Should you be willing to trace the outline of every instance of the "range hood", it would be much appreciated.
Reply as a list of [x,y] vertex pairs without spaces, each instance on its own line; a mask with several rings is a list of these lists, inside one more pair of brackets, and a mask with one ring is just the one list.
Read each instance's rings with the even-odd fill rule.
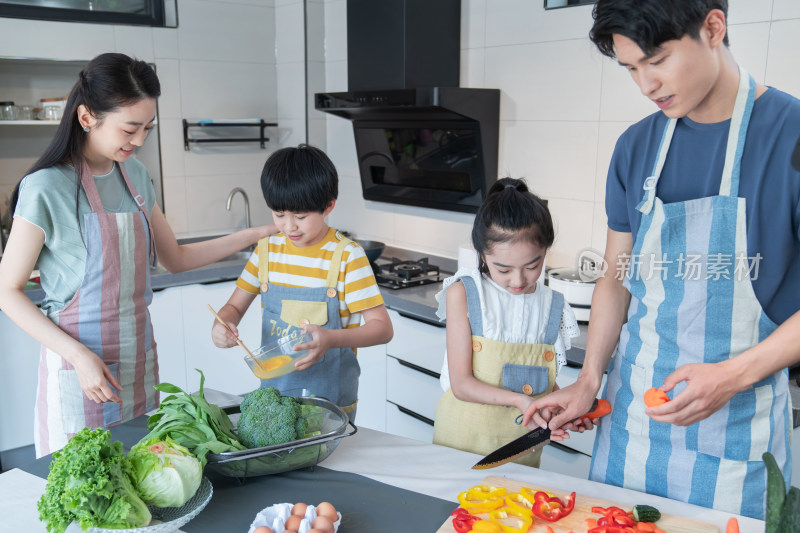
[[348,42],[348,92],[316,93],[315,106],[318,110],[351,120],[353,124],[364,199],[476,213],[488,188],[497,178],[497,167],[500,93],[498,89],[458,88],[460,56],[460,0],[347,0]]

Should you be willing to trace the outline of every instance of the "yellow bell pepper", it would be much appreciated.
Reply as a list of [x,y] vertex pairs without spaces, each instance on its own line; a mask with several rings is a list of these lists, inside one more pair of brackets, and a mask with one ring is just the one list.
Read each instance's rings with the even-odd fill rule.
[[466,491],[459,493],[458,500],[461,507],[472,513],[485,513],[503,506],[506,491],[505,487],[476,486]]
[[[504,533],[526,533],[532,524],[532,518],[531,514],[518,508],[506,506],[499,509],[494,510],[490,512],[490,520],[500,525]],[[515,518],[519,525],[510,525],[502,521],[511,518]]]
[[500,525],[494,522],[489,521],[485,520],[480,520],[474,523],[472,527],[471,533],[503,533]]
[[505,502],[507,506],[518,509],[522,511],[528,513],[532,515],[533,501],[520,492],[518,493],[510,493],[505,496]]

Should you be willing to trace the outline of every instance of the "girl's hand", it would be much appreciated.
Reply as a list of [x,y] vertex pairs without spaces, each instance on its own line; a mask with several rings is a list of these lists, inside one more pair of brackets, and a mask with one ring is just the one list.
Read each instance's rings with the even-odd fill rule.
[[74,365],[79,381],[81,388],[88,398],[96,403],[114,402],[121,403],[121,400],[118,395],[113,392],[112,387],[118,391],[122,389],[121,385],[105,363],[95,354],[87,350],[88,351],[78,358]]
[[302,330],[303,333],[311,333],[313,340],[308,342],[294,347],[294,351],[309,350],[309,352],[306,356],[295,363],[295,369],[299,371],[306,369],[322,358],[327,351],[331,348],[331,331],[314,324],[306,325]]
[[228,324],[229,329],[225,327],[216,320],[214,320],[211,333],[213,344],[219,348],[229,348],[235,346],[237,343],[238,335],[238,330],[234,324]]

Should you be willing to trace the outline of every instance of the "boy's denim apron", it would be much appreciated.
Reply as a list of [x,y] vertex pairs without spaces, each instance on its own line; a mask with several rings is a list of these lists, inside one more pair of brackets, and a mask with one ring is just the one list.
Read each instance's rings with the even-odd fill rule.
[[[469,322],[472,334],[472,365],[475,378],[494,387],[503,388],[537,398],[550,392],[554,386],[557,370],[557,363],[553,346],[558,337],[563,309],[563,294],[553,291],[546,331],[541,344],[508,343],[483,337],[482,309],[477,286],[472,278],[464,277],[460,279],[466,290]],[[434,443],[482,455],[487,454],[530,431],[529,427],[515,424],[515,418],[520,412],[505,406],[483,404],[463,401],[456,398],[450,387],[441,398],[435,411]],[[516,463],[538,467],[541,453],[541,449],[516,459]]]
[[[742,68],[739,89],[731,122],[719,195],[665,205],[655,194],[676,122],[675,118],[667,123],[652,176],[645,180],[643,200],[637,208],[643,213],[641,227],[633,246],[630,270],[624,282],[631,293],[629,312],[609,373],[604,397],[612,404],[612,414],[601,424],[595,444],[590,479],[730,512],[763,519],[766,475],[762,455],[767,450],[774,455],[788,481],[790,473],[788,371],[777,372],[736,395],[718,411],[700,422],[685,427],[652,421],[644,412],[643,393],[650,388],[660,386],[668,375],[688,363],[718,363],[736,356],[765,339],[777,327],[765,314],[754,293],[748,268],[747,248],[745,199],[738,197],[740,163],[757,85]],[[691,272],[690,261],[699,256],[701,271]],[[670,395],[677,395],[687,386],[681,382]],[[728,266],[728,271],[714,269],[714,263]]]
[[[352,241],[345,237],[339,242],[332,257],[324,287],[312,288],[287,287],[269,283],[269,237],[258,242],[259,258],[259,280],[263,310],[262,319],[262,345],[266,344],[270,337],[281,337],[292,332],[293,328],[301,329],[307,324],[315,324],[325,329],[342,329],[339,296],[337,288],[343,251]],[[358,381],[360,370],[354,350],[349,348],[330,348],[320,360],[305,370],[292,372],[287,375],[262,381],[262,387],[274,387],[282,392],[305,388],[315,396],[325,398],[339,406],[354,419],[357,401]]]

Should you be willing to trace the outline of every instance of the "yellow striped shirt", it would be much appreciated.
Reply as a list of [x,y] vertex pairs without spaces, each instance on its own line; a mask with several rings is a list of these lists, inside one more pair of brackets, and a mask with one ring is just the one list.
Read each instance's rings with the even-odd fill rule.
[[[276,285],[301,288],[314,288],[325,287],[327,275],[336,246],[342,240],[342,236],[334,228],[329,228],[328,232],[321,242],[315,245],[306,247],[297,247],[282,233],[269,236],[269,282]],[[383,300],[375,280],[373,272],[362,248],[354,243],[344,247],[337,286],[340,314],[343,328],[359,327],[361,320],[361,311],[383,304]],[[258,248],[256,248],[236,283],[238,287],[252,294],[259,294],[258,267]]]

